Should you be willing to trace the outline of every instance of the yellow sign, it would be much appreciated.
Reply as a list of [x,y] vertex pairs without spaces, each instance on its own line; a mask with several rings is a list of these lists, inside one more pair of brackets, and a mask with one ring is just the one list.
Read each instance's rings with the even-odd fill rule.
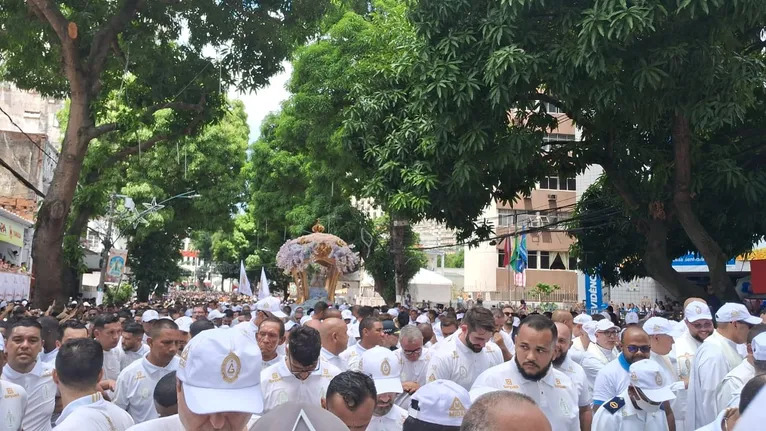
[[0,217],[0,241],[12,244],[19,247],[23,247],[24,243],[24,228],[19,224]]

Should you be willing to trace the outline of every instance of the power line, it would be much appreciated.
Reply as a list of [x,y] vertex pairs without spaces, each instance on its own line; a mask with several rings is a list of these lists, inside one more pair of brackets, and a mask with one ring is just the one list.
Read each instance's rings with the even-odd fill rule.
[[13,176],[21,182],[28,188],[33,191],[39,196],[45,199],[45,195],[23,176],[15,170],[6,162],[0,157],[0,165],[9,171],[10,171]]
[[44,149],[37,143],[18,125],[14,121],[10,115],[0,106],[0,111],[9,119],[10,123],[20,131],[23,135],[27,137],[30,142],[39,149],[49,158],[55,163],[57,163],[58,159],[53,157]]

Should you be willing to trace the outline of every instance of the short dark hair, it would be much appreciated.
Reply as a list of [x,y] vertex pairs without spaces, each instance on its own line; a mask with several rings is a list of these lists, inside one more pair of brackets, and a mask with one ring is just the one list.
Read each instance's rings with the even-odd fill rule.
[[121,309],[123,310],[118,311],[117,315],[118,319],[120,318],[124,318],[127,320],[132,319],[133,317],[130,311],[126,309]]
[[289,305],[285,305],[282,309],[283,312],[288,315],[288,316],[292,314],[292,309]]
[[409,324],[410,318],[409,314],[405,313],[401,313],[397,316],[397,320],[400,328],[402,328],[407,325]]
[[53,317],[49,316],[43,316],[38,319],[38,321],[41,325],[42,328],[41,333],[41,338],[45,340],[50,338],[54,336],[55,340],[62,340],[63,331],[61,328],[57,319]]
[[252,318],[252,314],[249,312],[242,312],[241,315],[247,320],[245,321],[250,321]]
[[215,329],[215,325],[210,321],[206,319],[200,319],[190,324],[190,334],[193,339],[197,335],[203,331],[208,330]]
[[222,313],[226,316],[224,317],[233,318],[234,314],[234,311],[230,309],[227,309]]
[[177,405],[176,378],[176,371],[172,371],[161,378],[155,387],[153,395],[154,401],[161,406],[168,408]]
[[179,330],[178,325],[172,320],[165,318],[161,318],[153,321],[150,330],[149,337],[156,338],[160,333],[163,329]]
[[267,317],[261,322],[261,326],[264,323],[269,322],[277,324],[279,329],[279,337],[281,338],[285,336],[285,326],[284,322],[280,319],[272,315],[267,315]]
[[113,314],[100,314],[94,319],[93,324],[93,329],[102,329],[108,324],[119,323],[119,319]]
[[74,319],[70,319],[63,322],[62,321],[60,325],[62,333],[62,339],[63,337],[63,333],[64,333],[66,329],[71,329],[78,330],[87,329],[87,328],[84,323]]
[[290,332],[288,349],[291,358],[304,366],[310,366],[316,364],[319,358],[321,347],[321,340],[319,332],[314,328],[306,326],[299,326]]
[[602,314],[598,313],[591,315],[593,321],[599,322],[598,321],[606,319]]
[[328,309],[328,305],[326,302],[322,301],[318,301],[314,306],[314,310],[316,314],[322,313]]
[[366,317],[370,317],[374,315],[374,310],[372,307],[368,306],[361,306],[363,307],[359,308],[358,314],[360,318],[360,320],[366,318]]
[[458,326],[458,323],[456,318],[448,315],[441,321],[441,327],[448,326]]
[[555,343],[558,337],[558,333],[557,328],[554,322],[549,318],[543,315],[536,314],[532,314],[527,317],[521,321],[519,328],[520,329],[525,326],[527,326],[536,331],[544,331],[548,330],[551,331],[552,335],[553,342]]
[[84,390],[91,389],[99,383],[99,375],[103,365],[103,349],[100,343],[95,340],[88,338],[80,338],[70,340],[63,344],[60,348],[55,361],[55,366],[58,377],[61,383],[65,386],[80,390]]
[[747,335],[747,339],[746,343],[751,344],[754,338],[762,333],[766,332],[766,324],[760,323],[762,324],[757,324],[750,328],[748,333]]
[[145,333],[143,325],[137,322],[131,321],[124,325],[123,332],[132,334],[133,335],[142,335]]
[[8,335],[10,336],[15,328],[20,327],[33,327],[39,329],[41,334],[42,339],[42,326],[37,320],[29,318],[22,318],[12,323],[8,329]]
[[380,319],[377,317],[368,316],[370,317],[366,317],[360,322],[359,327],[359,333],[360,337],[363,337],[363,330],[367,329],[368,330],[372,330],[374,327],[374,323],[376,322],[380,322]]
[[747,384],[743,387],[740,395],[739,410],[740,414],[744,413],[753,400],[763,388],[766,384],[766,374],[760,374],[750,379]]
[[480,306],[474,306],[465,313],[461,323],[467,325],[467,333],[473,332],[479,329],[482,329],[489,332],[495,332],[495,327],[494,318],[490,310]]
[[356,371],[344,371],[335,376],[328,385],[325,398],[328,402],[333,395],[339,395],[343,400],[345,405],[350,411],[354,411],[368,399],[376,400],[377,394],[373,379],[369,375]]
[[408,416],[403,425],[402,431],[460,431],[460,426],[449,426],[425,422],[421,420]]

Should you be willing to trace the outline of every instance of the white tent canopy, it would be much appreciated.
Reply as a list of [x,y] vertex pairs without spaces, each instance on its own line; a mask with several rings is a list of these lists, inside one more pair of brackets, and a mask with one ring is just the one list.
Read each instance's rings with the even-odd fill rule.
[[414,302],[429,301],[436,303],[448,303],[451,299],[451,293],[453,282],[449,279],[435,272],[425,269],[420,269],[416,275],[409,281],[409,292]]

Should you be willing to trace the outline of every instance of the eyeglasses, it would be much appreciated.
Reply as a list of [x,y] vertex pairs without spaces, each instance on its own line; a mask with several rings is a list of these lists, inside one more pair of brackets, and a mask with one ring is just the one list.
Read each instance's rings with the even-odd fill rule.
[[619,333],[620,332],[614,331],[605,331],[600,333],[608,337],[617,337]]
[[711,322],[707,322],[709,323],[690,323],[692,327],[696,329],[696,330],[713,329],[714,327],[713,323]]
[[419,354],[422,352],[422,348],[423,347],[412,350],[403,350],[403,353],[406,355],[412,355]]
[[315,364],[300,370],[295,370],[292,361],[288,351],[287,356],[287,363],[289,371],[299,380],[306,380],[312,373],[317,372],[320,368],[320,363],[319,359]]
[[508,312],[504,312],[505,316],[509,316],[513,313]]
[[635,345],[629,345],[628,344],[627,349],[631,354],[635,354],[639,351],[644,354],[649,354],[652,348],[648,345],[637,346]]

